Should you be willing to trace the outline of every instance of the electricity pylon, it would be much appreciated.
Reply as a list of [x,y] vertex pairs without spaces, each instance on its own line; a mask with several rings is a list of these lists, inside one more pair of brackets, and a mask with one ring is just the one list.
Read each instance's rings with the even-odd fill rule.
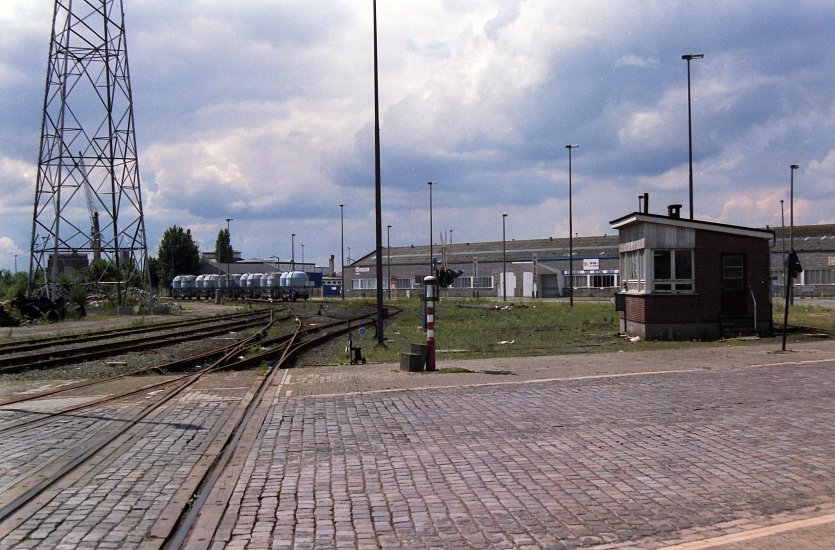
[[134,120],[122,0],[56,0],[54,12],[47,71],[30,252],[29,291],[44,282],[54,301],[58,274],[72,269],[84,269],[90,262],[90,256],[105,263],[97,267],[115,287],[118,304],[124,304],[124,286],[133,284],[150,290],[145,232],[134,125]]

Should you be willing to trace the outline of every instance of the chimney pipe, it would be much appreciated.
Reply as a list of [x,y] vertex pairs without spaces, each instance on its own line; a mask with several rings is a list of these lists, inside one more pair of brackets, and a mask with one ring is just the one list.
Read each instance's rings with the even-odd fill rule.
[[683,206],[680,204],[672,204],[668,206],[668,217],[677,219],[680,218],[680,210]]

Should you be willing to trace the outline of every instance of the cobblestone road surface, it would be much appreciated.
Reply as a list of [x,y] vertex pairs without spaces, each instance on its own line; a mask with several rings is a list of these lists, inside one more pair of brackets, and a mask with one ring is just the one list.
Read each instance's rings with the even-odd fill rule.
[[[394,364],[293,369],[286,372],[237,478],[223,478],[231,498],[218,530],[199,524],[186,548],[663,548],[832,548],[835,515],[835,342],[797,344],[791,353],[774,353],[773,345],[715,347],[655,352],[443,362],[438,366],[462,366],[474,372],[459,374],[421,374],[400,372]],[[221,377],[190,392],[78,475],[65,490],[46,492],[11,530],[0,532],[0,548],[158,548],[197,481],[196,475],[217,452],[216,434],[252,380]],[[26,452],[25,436],[18,435],[6,453]],[[19,474],[5,470],[0,485]],[[43,434],[32,434],[33,441],[44,442]]]
[[835,375],[832,344],[821,343],[791,354],[776,354],[762,346],[694,351],[651,354],[514,359],[489,362],[457,362],[477,372],[460,375],[425,375],[400,373],[390,366],[295,370],[288,376],[250,456],[248,472],[238,483],[228,537],[214,540],[218,548],[497,548],[658,547],[689,542],[699,548],[719,536],[765,529],[758,541],[765,544],[768,527],[819,517],[823,525],[802,539],[813,549],[817,539],[828,542],[830,518],[835,518],[835,420],[833,402]]

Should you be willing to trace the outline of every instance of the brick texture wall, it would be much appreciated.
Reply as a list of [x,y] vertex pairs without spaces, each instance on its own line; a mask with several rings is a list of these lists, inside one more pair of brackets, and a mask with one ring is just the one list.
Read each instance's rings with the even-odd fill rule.
[[742,254],[745,258],[745,314],[752,315],[754,310],[751,295],[752,289],[757,303],[757,322],[768,322],[770,315],[770,301],[769,240],[701,230],[697,230],[695,238],[694,273],[696,294],[672,294],[626,295],[624,318],[629,321],[651,324],[666,323],[674,324],[687,323],[719,323],[722,312],[723,270],[722,257],[726,254]]

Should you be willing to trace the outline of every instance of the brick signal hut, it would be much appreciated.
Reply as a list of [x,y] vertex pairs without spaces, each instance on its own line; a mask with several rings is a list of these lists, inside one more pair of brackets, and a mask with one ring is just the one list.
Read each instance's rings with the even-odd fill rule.
[[619,233],[619,247],[621,284],[615,300],[622,334],[653,340],[715,339],[743,334],[767,334],[771,332],[770,269],[770,241],[774,236],[773,231],[679,218],[681,205],[670,205],[667,216],[636,212],[609,222]]

